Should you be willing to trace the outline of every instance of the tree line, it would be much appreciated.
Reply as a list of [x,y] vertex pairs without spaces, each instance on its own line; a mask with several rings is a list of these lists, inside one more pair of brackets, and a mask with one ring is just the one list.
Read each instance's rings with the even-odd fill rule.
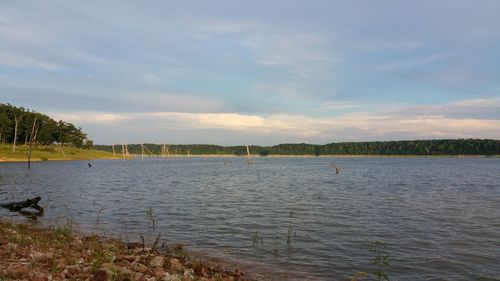
[[[249,146],[250,153],[254,155],[259,155],[263,156],[272,155],[311,155],[316,156],[339,155],[424,155],[432,156],[447,155],[500,155],[500,140],[484,139],[444,139],[440,140],[385,141],[375,142],[351,142],[331,143],[323,145],[308,144],[304,143],[288,144],[281,144],[273,146]],[[173,155],[235,155],[237,156],[246,155],[246,146],[226,146],[199,144],[177,145],[172,144],[168,146],[168,154]],[[162,155],[162,144],[149,144],[144,144],[144,150],[146,154]],[[128,144],[128,151],[132,154],[142,154],[142,148],[140,144]],[[94,148],[101,150],[112,152],[113,149],[111,145],[95,145]],[[121,145],[115,145],[115,153],[122,154],[122,149]]]
[[15,147],[16,144],[27,144],[31,143],[44,145],[55,144],[67,145],[82,148],[91,148],[93,145],[92,141],[88,139],[86,134],[82,132],[81,128],[77,128],[74,124],[60,120],[56,121],[48,116],[44,114],[29,110],[22,107],[18,107],[8,104],[0,104],[0,142],[5,143],[11,143]]

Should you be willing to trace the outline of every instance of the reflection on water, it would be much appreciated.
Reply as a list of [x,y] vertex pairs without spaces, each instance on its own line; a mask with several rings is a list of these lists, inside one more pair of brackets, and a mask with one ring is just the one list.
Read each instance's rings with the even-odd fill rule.
[[[242,264],[261,274],[272,274],[283,280],[302,280],[306,274],[308,280],[347,280],[359,271],[373,271],[369,249],[371,240],[381,240],[388,244],[391,266],[385,271],[393,278],[403,280],[473,280],[482,277],[498,278],[500,272],[500,159],[472,158],[257,158],[254,165],[247,166],[244,159],[204,158],[172,158],[125,161],[93,161],[90,169],[85,161],[35,163],[30,171],[21,163],[0,163],[0,201],[17,200],[41,194],[45,215],[40,222],[46,225],[55,224],[68,217],[72,218],[80,229],[135,240],[141,235],[160,232],[168,242],[184,242],[191,248]],[[21,220],[20,215],[1,209],[0,216]],[[154,231],[146,212],[150,207],[157,224]],[[255,232],[262,236],[262,243],[253,243]],[[286,242],[290,225],[293,232],[289,246]],[[280,242],[277,255],[273,254],[276,240]],[[331,163],[340,167],[341,173],[337,175]]]

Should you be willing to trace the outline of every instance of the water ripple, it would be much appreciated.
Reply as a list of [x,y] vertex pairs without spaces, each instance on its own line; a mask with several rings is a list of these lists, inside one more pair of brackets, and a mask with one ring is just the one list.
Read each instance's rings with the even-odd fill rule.
[[[393,280],[492,280],[500,275],[500,222],[500,159],[414,158],[356,158],[334,159],[343,172],[337,176],[331,168],[332,158],[258,158],[250,168],[241,159],[205,158],[180,158],[125,161],[95,161],[92,168],[88,168],[85,161],[35,163],[29,172],[21,163],[0,163],[0,197],[3,201],[41,194],[46,213],[41,223],[47,225],[62,224],[70,216],[82,230],[116,235],[136,240],[143,234],[149,242],[159,231],[168,243],[183,242],[196,249],[233,261],[255,272],[256,276],[274,275],[276,280],[348,280],[358,271],[372,272],[370,244],[374,239],[388,243],[390,267],[385,270]],[[151,207],[156,223],[154,230],[146,213]],[[0,210],[0,215],[22,221],[16,214]],[[285,243],[290,229],[291,244]],[[230,167],[223,164],[228,160],[234,161]],[[253,238],[256,234],[259,238],[256,244]],[[278,255],[272,254],[277,245]]]

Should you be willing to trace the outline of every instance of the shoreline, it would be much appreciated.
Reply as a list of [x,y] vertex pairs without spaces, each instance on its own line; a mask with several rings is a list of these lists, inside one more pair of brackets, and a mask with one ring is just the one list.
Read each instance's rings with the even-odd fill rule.
[[[69,146],[51,145],[35,145],[33,148],[31,158],[31,162],[57,161],[78,160],[114,159],[115,158],[113,154],[108,152],[91,149],[86,149]],[[16,146],[16,152],[12,151],[12,145],[0,143],[0,162],[28,162],[27,155],[28,157],[29,146],[22,144]]]
[[[122,159],[111,157],[112,158],[107,157],[103,157],[85,158],[76,157],[74,158],[69,157],[65,158],[58,158],[54,157],[56,158],[50,158],[46,160],[38,159],[31,159],[31,162],[42,162],[63,161],[77,161],[98,160],[120,160]],[[27,159],[15,158],[0,158],[0,163],[28,163]]]
[[[500,155],[269,155],[265,156],[257,155],[250,155],[251,158],[500,158]],[[135,155],[135,159],[124,159],[120,157],[107,156],[103,157],[53,157],[43,160],[39,158],[31,159],[31,162],[63,161],[76,161],[99,160],[140,160],[141,156],[139,155]],[[169,158],[247,158],[247,156],[233,155],[218,155],[208,154],[206,155],[172,155],[166,158],[159,155],[147,156],[143,158],[163,158],[166,160]],[[4,157],[0,157],[0,163],[28,163],[27,159],[23,158]]]
[[24,223],[16,223],[0,218],[0,280],[23,279],[39,281],[46,280],[145,280],[238,280],[243,281],[256,280],[239,270],[236,266],[209,261],[209,259],[188,253],[182,244],[165,244],[158,235],[151,246],[142,241],[127,242],[94,234],[90,235],[73,231],[71,224],[52,228],[39,227]]

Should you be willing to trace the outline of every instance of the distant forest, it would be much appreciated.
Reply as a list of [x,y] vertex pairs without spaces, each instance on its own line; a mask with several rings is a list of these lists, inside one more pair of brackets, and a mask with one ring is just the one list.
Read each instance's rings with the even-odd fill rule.
[[[315,156],[336,155],[427,155],[431,156],[448,155],[500,155],[500,140],[482,139],[446,139],[444,140],[425,140],[403,141],[363,142],[352,142],[332,143],[324,145],[318,145],[301,143],[297,144],[281,144],[273,146],[249,146],[250,154],[263,156],[274,155],[311,155]],[[246,155],[246,146],[225,146],[198,144],[182,145],[177,145],[169,144],[167,154],[174,155]],[[156,144],[144,144],[144,148],[145,154],[162,155],[162,145]],[[132,154],[141,154],[142,149],[140,144],[128,144],[128,152]],[[112,145],[94,145],[95,149],[112,152]],[[122,145],[115,145],[115,153],[122,154]]]
[[[255,155],[311,155],[315,156],[334,155],[462,155],[500,155],[500,140],[482,139],[446,139],[441,140],[388,141],[378,142],[347,142],[318,145],[301,143],[295,144],[281,144],[273,146],[249,146],[250,154]],[[35,144],[45,145],[56,144],[67,145],[82,148],[94,148],[100,150],[112,152],[112,145],[93,145],[93,143],[82,130],[71,123],[60,120],[56,121],[46,115],[20,107],[0,103],[0,143],[8,143],[27,144],[32,137]],[[143,146],[146,154],[161,155],[161,154],[180,155],[246,155],[246,146],[226,146],[199,144],[179,145],[171,144],[167,145],[167,149],[161,144],[127,144],[128,152],[132,154],[141,154]],[[122,145],[115,145],[115,153],[122,154]]]
[[32,137],[34,143],[43,145],[56,144],[54,143],[78,147],[91,148],[93,145],[92,141],[87,138],[86,134],[82,132],[81,128],[77,128],[71,123],[61,121],[56,121],[46,115],[26,109],[22,107],[18,107],[8,104],[0,104],[0,143],[6,143],[27,144]]

